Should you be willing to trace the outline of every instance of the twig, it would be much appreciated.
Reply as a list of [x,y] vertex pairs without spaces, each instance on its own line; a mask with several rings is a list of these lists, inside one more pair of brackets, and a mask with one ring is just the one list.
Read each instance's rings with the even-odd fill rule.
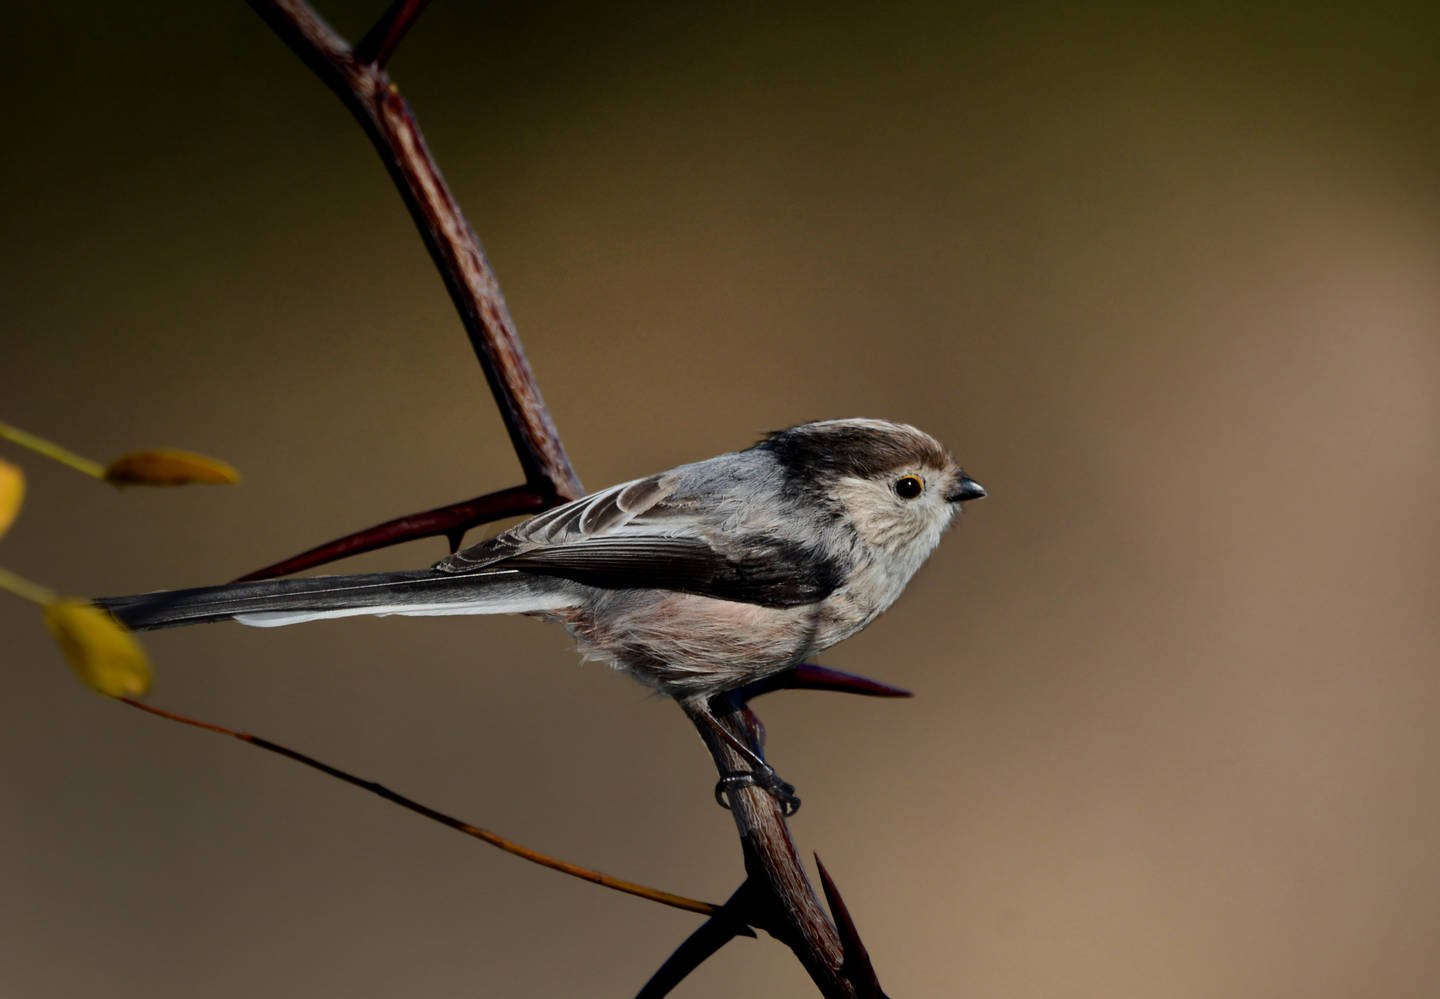
[[736,936],[754,937],[755,933],[745,921],[744,913],[754,908],[755,886],[747,879],[727,902],[681,944],[652,976],[637,995],[635,999],[663,999],[691,972]]
[[359,62],[383,68],[402,40],[427,7],[430,0],[396,0],[381,18],[355,47],[353,56]]
[[10,425],[0,422],[0,440],[5,440],[41,454],[84,474],[103,481],[105,477],[105,465],[77,454],[55,443]]
[[451,505],[404,516],[339,538],[240,577],[241,581],[286,575],[414,538],[445,536],[449,541],[452,552],[457,549],[465,531],[471,527],[513,516],[537,513],[551,505],[553,500],[529,486],[517,486]]
[[55,602],[58,598],[57,594],[47,588],[0,567],[0,590],[7,591],[26,600],[44,606]]
[[[376,39],[363,59],[306,4],[297,0],[247,0],[248,3],[340,99],[364,128],[401,195],[448,290],[488,382],[528,485],[548,505],[584,494],[530,368],[502,294],[480,243],[443,179],[410,108],[388,76],[383,64],[425,5],[402,0],[391,7],[368,37]],[[438,534],[449,535],[475,523],[453,522],[419,527],[402,517],[390,522],[385,532],[369,531],[366,543],[371,549]],[[348,538],[332,543],[338,550],[348,550]]]
[[125,696],[116,699],[136,709],[167,720],[236,739],[247,744],[279,755],[371,793],[399,806],[528,861],[589,882],[675,908],[712,916],[723,907],[615,877],[554,858],[410,799],[378,783],[361,778],[295,750],[258,736],[156,707]]

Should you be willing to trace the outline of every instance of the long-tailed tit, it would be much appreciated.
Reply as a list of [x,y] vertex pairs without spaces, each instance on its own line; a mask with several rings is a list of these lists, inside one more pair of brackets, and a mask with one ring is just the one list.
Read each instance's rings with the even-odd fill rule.
[[[129,627],[142,630],[232,619],[248,625],[271,626],[357,615],[527,614],[564,623],[584,656],[607,663],[673,698],[735,745],[734,738],[711,714],[709,699],[796,664],[866,627],[896,600],[964,502],[987,495],[932,437],[908,425],[864,419],[812,422],[772,434],[752,447],[615,486],[552,509],[421,571],[279,579],[102,599],[96,602]],[[750,749],[738,746],[755,771],[729,780],[763,785],[793,809],[793,791]]]

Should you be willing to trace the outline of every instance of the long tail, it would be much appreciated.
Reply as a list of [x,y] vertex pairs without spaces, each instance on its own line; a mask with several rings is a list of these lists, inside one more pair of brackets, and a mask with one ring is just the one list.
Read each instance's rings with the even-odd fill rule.
[[132,630],[149,630],[233,619],[252,626],[279,626],[320,619],[362,615],[423,615],[527,613],[568,606],[574,601],[564,580],[549,579],[511,570],[460,574],[420,571],[267,580],[99,599],[94,602]]

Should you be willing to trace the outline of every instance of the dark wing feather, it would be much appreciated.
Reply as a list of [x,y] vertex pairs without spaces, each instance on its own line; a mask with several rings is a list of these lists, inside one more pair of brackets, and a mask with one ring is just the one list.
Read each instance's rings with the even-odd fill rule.
[[493,562],[494,568],[519,569],[535,574],[556,576],[605,589],[665,589],[775,607],[816,603],[832,593],[837,583],[835,567],[808,548],[771,539],[752,538],[735,546],[744,555],[726,558],[702,538],[621,537],[591,539],[577,544],[539,548]]
[[505,568],[564,578],[603,589],[664,589],[777,607],[807,604],[824,599],[836,587],[836,568],[807,547],[762,536],[727,540],[724,553],[708,540],[694,502],[675,496],[676,477],[669,472],[610,488],[542,513],[491,539],[454,554],[434,567],[442,572],[464,573],[486,568]]

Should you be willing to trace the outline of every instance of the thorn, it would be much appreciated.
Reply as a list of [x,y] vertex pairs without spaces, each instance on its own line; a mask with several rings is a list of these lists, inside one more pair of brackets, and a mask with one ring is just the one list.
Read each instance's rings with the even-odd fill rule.
[[858,987],[864,987],[863,996],[885,997],[868,954],[850,913],[837,888],[817,853],[814,858],[816,862],[824,893],[837,929],[843,951],[842,972]]
[[536,492],[530,485],[520,485],[436,509],[409,514],[342,537],[243,576],[236,581],[245,581],[286,575],[355,555],[414,540],[438,536],[445,537],[452,546],[452,553],[467,531],[482,524],[517,516],[534,514],[554,504],[555,500]]
[[738,696],[744,701],[779,690],[820,690],[874,697],[905,698],[914,696],[911,691],[860,675],[814,664],[800,664],[792,668],[760,679],[739,689]]

